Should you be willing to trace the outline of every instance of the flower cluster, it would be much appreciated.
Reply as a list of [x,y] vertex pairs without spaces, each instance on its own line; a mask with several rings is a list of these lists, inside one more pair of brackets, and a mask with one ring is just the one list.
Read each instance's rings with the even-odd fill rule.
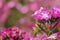
[[[33,14],[32,15],[36,21],[36,27],[35,28],[39,30],[37,32],[41,31],[39,32],[44,32],[48,35],[46,36],[49,36],[48,39],[51,40],[55,39],[53,40],[60,40],[58,35],[60,32],[59,33],[60,30],[57,29],[60,28],[60,9],[58,8],[53,8],[49,9],[41,7],[40,8],[39,10],[38,10]],[[49,39],[49,38],[53,38],[51,39]],[[45,40],[45,39],[44,38],[44,40]],[[47,40],[47,39],[46,38],[46,40]]]
[[27,33],[25,31],[21,30],[17,27],[12,27],[14,28],[9,28],[5,29],[1,32],[0,36],[2,40],[21,40],[25,37],[23,36]]
[[[15,27],[11,28],[5,29],[1,32],[0,39],[5,40],[49,40],[53,38],[55,39],[55,36],[56,38],[58,33],[52,34],[52,35],[48,37],[45,33],[41,34],[43,33],[39,33],[35,36],[31,36],[33,35],[30,33],[28,33],[24,31],[19,29],[20,28]],[[59,33],[59,35],[60,35],[60,34]]]
[[52,18],[56,18],[60,17],[60,9],[56,8],[51,8],[53,9],[49,10],[46,8],[41,7],[40,9],[35,12],[32,16],[35,18],[33,19],[42,20],[48,20]]
[[8,28],[3,30],[0,35],[0,40],[50,40],[54,39],[54,40],[58,38],[60,34],[59,32],[57,33],[55,33],[49,36],[45,33],[44,32],[42,33],[37,33],[36,35],[32,35],[34,34],[29,32],[30,33],[28,33],[24,31],[19,29],[20,28],[14,27],[12,28]]

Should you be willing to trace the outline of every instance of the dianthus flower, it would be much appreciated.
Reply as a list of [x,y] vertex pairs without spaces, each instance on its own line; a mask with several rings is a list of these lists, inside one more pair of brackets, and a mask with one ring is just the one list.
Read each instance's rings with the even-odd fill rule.
[[25,31],[18,29],[20,28],[14,27],[12,28],[8,28],[3,30],[0,35],[1,35],[2,39],[3,40],[13,40],[18,39],[16,40],[20,39],[23,39],[26,33]]
[[52,8],[53,13],[52,14],[53,17],[55,18],[60,17],[60,9],[56,8]]
[[40,9],[35,12],[32,16],[35,18],[33,19],[45,20],[49,20],[51,18],[51,14],[50,13],[46,8],[41,7]]

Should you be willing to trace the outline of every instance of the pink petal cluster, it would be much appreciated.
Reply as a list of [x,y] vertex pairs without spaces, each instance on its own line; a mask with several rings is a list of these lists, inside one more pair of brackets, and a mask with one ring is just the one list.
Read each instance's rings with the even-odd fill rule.
[[51,17],[50,12],[46,9],[42,7],[32,15],[34,18],[34,19],[45,20],[49,20]]
[[52,11],[53,11],[52,16],[55,18],[60,17],[60,9],[58,8],[53,8]]
[[60,17],[60,9],[56,8],[51,8],[53,9],[49,10],[46,8],[40,7],[40,9],[35,12],[32,16],[35,18],[33,19],[44,20],[48,20],[52,18],[56,18]]
[[[21,40],[25,34],[25,31],[21,30],[17,27],[8,28],[3,30],[0,35],[1,35],[1,36],[4,40],[7,40],[9,38],[9,40],[12,39],[14,40],[15,37],[17,39],[17,38],[21,38]],[[4,39],[4,38],[7,38],[7,39]],[[9,37],[7,38],[7,37]]]

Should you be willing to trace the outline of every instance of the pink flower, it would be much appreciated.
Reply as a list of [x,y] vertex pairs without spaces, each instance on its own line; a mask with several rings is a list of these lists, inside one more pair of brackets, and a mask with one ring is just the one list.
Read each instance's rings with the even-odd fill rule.
[[60,17],[60,9],[56,8],[53,8],[52,11],[53,11],[52,16],[55,18]]
[[30,10],[34,11],[38,10],[40,6],[39,5],[39,4],[35,2],[36,3],[31,3],[30,6]]
[[35,12],[32,16],[36,19],[41,20],[49,20],[51,17],[51,15],[48,10],[42,7],[40,9]]
[[3,6],[4,6],[5,0],[0,0],[0,11]]
[[18,3],[16,5],[16,9],[20,12],[22,12],[24,14],[28,12],[29,10],[29,6],[27,5],[24,6]]
[[18,38],[24,38],[26,33],[25,31],[18,29],[20,28],[14,27],[12,28],[8,28],[4,30],[1,32],[1,36],[4,38],[8,36],[9,38],[13,38],[11,40],[15,38],[13,37]]
[[39,9],[40,7],[40,3],[39,2],[41,1],[37,0],[29,0],[30,4],[29,7],[31,11],[35,11]]
[[11,8],[15,7],[16,3],[14,1],[10,1],[7,3],[7,7]]
[[59,33],[53,33],[55,34],[51,34],[48,38],[55,39],[57,38],[57,34]]
[[47,34],[43,33],[38,33],[35,37],[29,38],[32,40],[50,40],[52,39],[48,38]]
[[10,10],[11,9],[7,6],[11,4],[6,3],[2,6],[3,8],[2,7],[0,13],[1,17],[0,15],[0,20],[2,23],[6,23],[5,22],[9,14]]

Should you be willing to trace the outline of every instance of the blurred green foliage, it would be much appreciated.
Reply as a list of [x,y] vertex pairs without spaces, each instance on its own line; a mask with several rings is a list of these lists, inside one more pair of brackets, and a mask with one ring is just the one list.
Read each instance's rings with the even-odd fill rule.
[[[17,21],[22,17],[25,15],[21,13],[15,8],[12,8],[11,10],[11,14],[9,16],[6,21],[5,27],[10,27],[16,25]],[[24,4],[24,0],[19,0],[19,1],[23,6]],[[6,0],[7,3],[9,0]]]
[[6,22],[6,25],[4,26],[8,27],[16,25],[16,23],[20,18],[24,16],[24,14],[20,13],[17,9],[13,8],[11,9],[11,13]]

